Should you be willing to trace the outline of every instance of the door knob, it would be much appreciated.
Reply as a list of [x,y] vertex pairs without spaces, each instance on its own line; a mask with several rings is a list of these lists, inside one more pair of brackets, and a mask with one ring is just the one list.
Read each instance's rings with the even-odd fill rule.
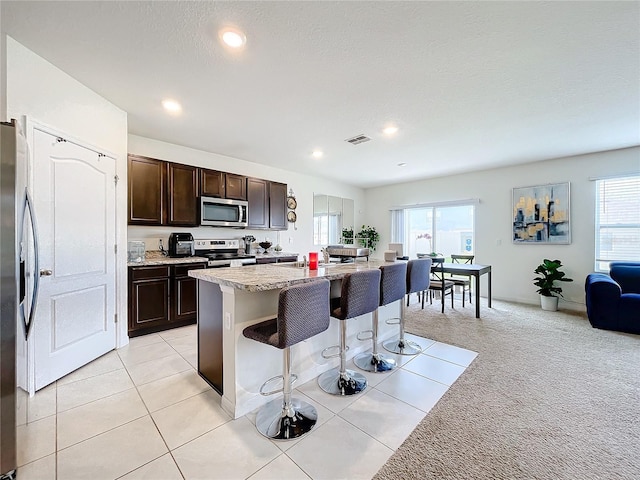
[[48,269],[41,269],[39,273],[40,273],[40,276],[51,276],[52,274],[52,270]]

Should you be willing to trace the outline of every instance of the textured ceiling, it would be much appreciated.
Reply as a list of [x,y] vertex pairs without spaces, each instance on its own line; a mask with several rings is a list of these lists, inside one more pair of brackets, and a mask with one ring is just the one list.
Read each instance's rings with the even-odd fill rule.
[[[323,176],[366,187],[640,144],[640,2],[170,2],[14,2],[0,1],[3,31],[127,112],[130,133],[308,174]],[[216,40],[219,28],[233,24],[246,32],[247,44],[241,53],[230,53]],[[179,117],[165,114],[159,102],[168,96],[181,102],[184,111]],[[353,147],[343,140],[361,133],[373,140]],[[389,123],[401,129],[391,138],[380,132]],[[322,160],[310,157],[316,147],[325,151]]]

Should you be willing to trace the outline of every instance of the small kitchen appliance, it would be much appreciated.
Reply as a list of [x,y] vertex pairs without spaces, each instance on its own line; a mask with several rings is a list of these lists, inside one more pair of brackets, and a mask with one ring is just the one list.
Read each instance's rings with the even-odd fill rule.
[[194,255],[194,240],[192,234],[180,232],[176,233],[175,232],[170,234],[169,238],[168,247],[169,257],[188,257]]
[[228,267],[234,264],[238,263],[242,265],[248,265],[256,263],[255,255],[249,255],[245,253],[239,253],[240,247],[240,239],[197,239],[195,242],[195,255],[201,257],[206,257],[208,260],[207,265],[209,268],[222,267]]

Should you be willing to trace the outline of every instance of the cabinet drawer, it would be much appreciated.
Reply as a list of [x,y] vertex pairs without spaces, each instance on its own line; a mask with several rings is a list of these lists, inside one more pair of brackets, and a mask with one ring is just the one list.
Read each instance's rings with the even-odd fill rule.
[[277,261],[278,260],[274,257],[268,257],[266,258],[257,258],[256,260],[256,264],[263,264],[276,263]]
[[282,263],[297,262],[297,256],[286,256],[284,257],[279,257],[278,259],[278,263]]
[[141,280],[164,277],[169,277],[169,266],[151,266],[147,267],[132,267],[130,270],[130,279],[135,281],[137,280]]
[[188,271],[196,269],[202,269],[206,267],[206,263],[191,263],[193,264],[178,265],[173,267],[174,269],[174,277],[183,277],[188,276]]

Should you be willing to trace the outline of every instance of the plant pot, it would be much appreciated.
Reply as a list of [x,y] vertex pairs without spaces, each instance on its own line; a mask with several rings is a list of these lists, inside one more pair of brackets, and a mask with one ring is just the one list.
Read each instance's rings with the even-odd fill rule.
[[554,296],[548,296],[540,295],[541,309],[547,311],[557,311],[558,309],[558,297]]

